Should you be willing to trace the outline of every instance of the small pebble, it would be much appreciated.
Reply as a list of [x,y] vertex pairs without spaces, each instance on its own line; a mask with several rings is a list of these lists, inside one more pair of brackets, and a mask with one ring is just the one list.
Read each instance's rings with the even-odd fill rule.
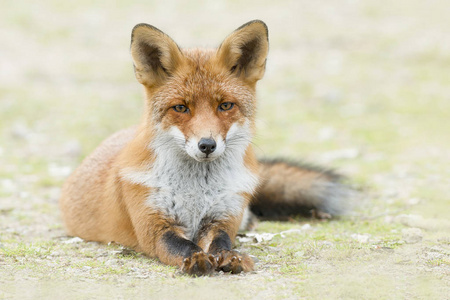
[[422,230],[418,228],[406,228],[402,230],[402,235],[403,239],[406,243],[411,244],[417,243],[422,241],[423,235]]
[[369,240],[371,236],[370,234],[352,234],[351,237],[352,238],[356,240],[361,243],[368,243]]

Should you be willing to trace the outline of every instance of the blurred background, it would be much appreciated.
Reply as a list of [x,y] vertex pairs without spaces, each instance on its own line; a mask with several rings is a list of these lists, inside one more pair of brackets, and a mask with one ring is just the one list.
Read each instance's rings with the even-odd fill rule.
[[63,235],[57,204],[61,184],[87,154],[112,132],[139,122],[143,105],[143,90],[135,79],[129,49],[131,29],[138,23],[148,23],[164,31],[182,47],[217,47],[226,36],[239,26],[253,19],[262,19],[269,27],[270,50],[265,77],[258,85],[259,107],[256,142],[258,156],[287,156],[339,169],[366,192],[364,204],[356,213],[368,217],[406,213],[433,219],[447,219],[450,215],[450,54],[450,4],[446,1],[401,0],[397,1],[362,0],[288,1],[224,1],[58,1],[2,1],[0,12],[0,228],[4,245],[13,234],[22,243],[49,236]]

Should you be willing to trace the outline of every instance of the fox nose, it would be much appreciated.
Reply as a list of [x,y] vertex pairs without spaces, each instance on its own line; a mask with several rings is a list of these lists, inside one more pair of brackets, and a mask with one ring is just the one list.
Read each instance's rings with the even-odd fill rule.
[[210,138],[201,138],[198,144],[199,150],[207,155],[215,151],[216,147],[216,143],[214,139]]

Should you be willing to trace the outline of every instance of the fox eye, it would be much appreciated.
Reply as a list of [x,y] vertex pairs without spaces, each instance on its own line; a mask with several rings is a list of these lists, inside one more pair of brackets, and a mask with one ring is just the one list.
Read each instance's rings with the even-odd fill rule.
[[219,111],[226,111],[232,109],[234,107],[234,103],[229,102],[225,102],[219,105]]
[[185,113],[189,112],[189,109],[184,105],[176,105],[172,107],[175,111],[181,113]]

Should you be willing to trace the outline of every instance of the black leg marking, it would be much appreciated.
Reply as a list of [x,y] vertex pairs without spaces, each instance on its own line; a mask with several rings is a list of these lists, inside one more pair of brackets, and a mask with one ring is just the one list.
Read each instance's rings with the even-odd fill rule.
[[208,250],[209,253],[215,254],[223,250],[231,250],[232,246],[232,243],[230,238],[226,232],[222,230],[220,230],[217,235],[213,240]]
[[168,251],[173,255],[179,255],[185,257],[190,257],[193,253],[203,251],[200,247],[191,241],[186,239],[179,236],[173,231],[169,231],[163,235],[162,239],[166,246]]

